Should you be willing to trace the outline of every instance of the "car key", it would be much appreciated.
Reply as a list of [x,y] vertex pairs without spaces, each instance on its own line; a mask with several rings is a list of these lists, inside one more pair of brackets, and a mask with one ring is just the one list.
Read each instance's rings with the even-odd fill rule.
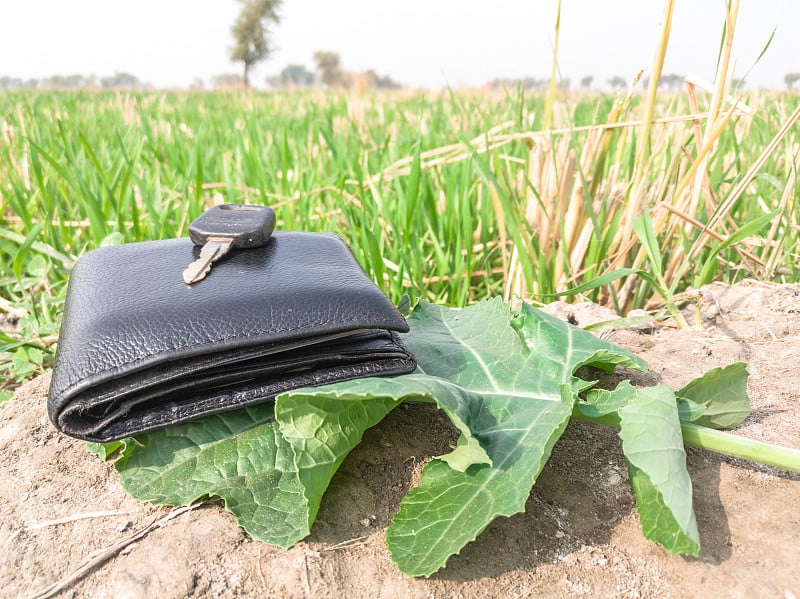
[[213,262],[220,259],[229,252],[233,241],[229,238],[219,237],[209,237],[206,243],[202,246],[199,258],[190,264],[183,272],[183,279],[187,285],[191,285],[200,281],[207,275],[211,268]]
[[227,204],[212,207],[192,222],[189,228],[189,235],[194,244],[201,247],[200,256],[183,271],[183,277],[186,284],[191,285],[200,281],[210,272],[213,263],[225,256],[231,249],[242,249],[262,247],[266,244],[274,229],[276,221],[275,213],[271,208],[264,206]]

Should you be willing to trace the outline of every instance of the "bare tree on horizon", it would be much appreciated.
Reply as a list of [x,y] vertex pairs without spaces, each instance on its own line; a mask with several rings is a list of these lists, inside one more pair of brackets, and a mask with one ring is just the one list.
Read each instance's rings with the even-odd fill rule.
[[313,56],[320,79],[323,84],[329,87],[341,87],[345,86],[346,78],[341,67],[340,54],[330,51],[316,51]]
[[280,20],[277,10],[281,4],[281,0],[238,0],[243,3],[242,10],[232,28],[235,45],[231,51],[231,59],[243,63],[243,79],[245,87],[249,87],[249,71],[254,64],[267,58],[272,50],[267,35],[268,26],[270,22],[277,24]]

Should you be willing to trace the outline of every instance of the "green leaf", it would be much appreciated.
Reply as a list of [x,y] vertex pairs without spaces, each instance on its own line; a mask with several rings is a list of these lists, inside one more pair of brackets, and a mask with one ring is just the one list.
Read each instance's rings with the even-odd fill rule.
[[[315,519],[321,499],[331,479],[349,452],[361,441],[364,431],[378,422],[399,403],[387,390],[386,397],[374,397],[375,386],[381,382],[369,383],[372,378],[313,389],[307,389],[283,394],[276,399],[275,413],[283,438],[290,444],[293,450],[295,465],[308,507],[307,521],[309,528]],[[359,387],[367,387],[367,392],[359,393]]]
[[445,381],[460,392],[452,397],[463,404],[457,409],[491,460],[491,464],[476,464],[461,472],[441,460],[432,460],[423,469],[419,486],[409,492],[387,533],[387,540],[392,557],[402,571],[410,575],[431,575],[478,535],[496,516],[508,516],[523,511],[530,490],[568,421],[578,392],[592,385],[573,376],[575,370],[585,364],[607,365],[617,363],[645,370],[645,364],[635,356],[525,304],[514,320],[508,307],[497,299],[459,310],[448,309],[421,302],[410,316],[411,332],[403,338],[418,360],[419,372]]
[[411,332],[403,338],[418,359],[418,371],[401,377],[363,379],[284,393],[272,404],[221,414],[137,437],[116,463],[124,487],[135,499],[184,506],[207,497],[220,496],[242,525],[255,539],[286,547],[308,535],[323,494],[346,455],[361,439],[364,432],[404,400],[436,402],[462,434],[455,449],[425,466],[420,485],[407,496],[387,536],[393,557],[403,571],[412,575],[433,573],[498,516],[522,512],[531,487],[567,423],[578,393],[592,385],[573,376],[575,369],[588,364],[609,368],[615,363],[645,370],[646,365],[635,356],[527,305],[515,317],[506,304],[496,299],[457,311],[421,302],[410,317]]
[[229,511],[235,514],[241,526],[256,539],[283,547],[291,546],[309,534],[308,506],[295,464],[291,445],[283,439],[273,416],[273,403],[208,417],[136,437],[139,446],[131,447],[116,463],[123,487],[136,499],[157,504],[189,505],[207,497],[221,497]]
[[302,479],[308,474],[308,484],[318,488],[319,482],[310,480],[321,464],[329,462],[338,464],[347,452],[359,442],[364,431],[378,422],[392,409],[402,401],[409,400],[437,403],[445,412],[462,435],[455,450],[440,458],[456,470],[465,470],[473,464],[491,464],[489,457],[473,434],[466,421],[468,415],[464,413],[463,390],[447,381],[419,373],[389,378],[370,378],[344,382],[317,388],[307,388],[287,392],[276,398],[276,416],[283,435],[294,447]]
[[605,273],[571,289],[561,292],[542,294],[537,296],[543,298],[562,297],[569,297],[590,291],[609,284],[617,280],[640,272],[639,270],[631,268],[623,268]]
[[677,397],[677,401],[679,413],[679,417],[682,422],[692,422],[697,420],[705,413],[706,407],[703,405],[687,398],[681,397]]
[[88,451],[95,454],[103,461],[107,461],[119,451],[124,451],[127,443],[123,440],[119,441],[113,441],[104,443],[86,442],[85,446]]
[[0,390],[0,403],[2,403],[12,398],[14,394],[13,393],[13,392],[9,390],[3,389],[4,390]]
[[40,254],[34,254],[30,259],[27,270],[30,275],[37,278],[43,278],[48,275],[49,265],[47,259]]
[[36,241],[37,237],[43,228],[43,223],[36,223],[17,250],[16,254],[13,261],[13,272],[17,280],[21,282],[23,266],[25,260],[29,255],[29,251]]
[[114,231],[104,237],[100,243],[101,247],[120,245],[124,243],[124,235],[118,231]]
[[406,317],[410,313],[411,309],[411,300],[409,294],[404,294],[399,301],[397,305],[397,310]]
[[699,417],[683,419],[699,425],[717,429],[722,429],[737,426],[752,413],[746,389],[748,373],[746,363],[739,362],[725,367],[712,369],[699,378],[695,379],[676,392],[677,397],[688,399],[705,408]]
[[584,330],[591,331],[601,331],[604,329],[616,330],[630,328],[641,325],[652,323],[658,319],[656,316],[630,316],[632,317],[620,318],[615,318],[611,320],[604,321],[588,324],[582,327]]
[[29,347],[27,353],[29,362],[38,366],[42,365],[44,359],[44,355],[41,350],[35,347]]
[[675,393],[664,385],[637,390],[635,399],[620,409],[620,436],[623,441],[623,450],[629,463],[629,471],[644,534],[649,539],[663,546],[668,552],[697,556],[699,551],[699,536],[692,504],[692,485],[686,466],[686,459]]
[[708,255],[699,275],[695,279],[693,285],[698,288],[712,281],[719,264],[718,255],[723,251],[730,247],[755,234],[764,228],[777,217],[780,211],[777,209],[767,214],[765,214],[748,222],[742,223],[740,227],[725,240],[714,245]]
[[585,401],[578,402],[577,406],[583,415],[590,418],[597,418],[618,412],[623,407],[635,399],[636,395],[636,390],[629,381],[621,381],[614,391],[603,390],[603,389],[592,390],[587,393]]
[[11,363],[12,372],[18,377],[25,377],[36,372],[38,366],[30,359],[27,347],[21,347],[13,351]]
[[650,266],[656,279],[661,279],[662,275],[662,256],[657,238],[651,220],[649,211],[645,211],[633,219],[633,227],[636,234],[645,249],[650,261]]

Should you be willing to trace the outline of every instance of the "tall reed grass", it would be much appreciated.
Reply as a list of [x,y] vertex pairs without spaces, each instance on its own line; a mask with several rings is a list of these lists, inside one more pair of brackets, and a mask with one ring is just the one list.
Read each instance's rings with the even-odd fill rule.
[[317,91],[237,94],[213,93],[26,92],[0,95],[0,311],[7,323],[0,333],[0,350],[7,357],[21,347],[48,349],[54,341],[68,274],[76,257],[98,245],[186,235],[188,223],[208,206],[220,202],[265,203],[275,207],[281,229],[332,230],[346,238],[369,274],[395,301],[405,294],[459,306],[494,294],[543,300],[574,289],[623,313],[632,308],[669,308],[677,318],[676,293],[720,279],[797,280],[798,192],[796,173],[800,163],[799,96],[785,93],[744,93],[731,89],[730,48],[739,3],[733,0],[726,7],[718,71],[713,86],[687,80],[684,94],[658,94],[657,80],[669,42],[672,4],[669,0],[648,86],[642,93],[638,78],[619,96],[553,89],[543,96],[521,90],[430,93],[352,94]]

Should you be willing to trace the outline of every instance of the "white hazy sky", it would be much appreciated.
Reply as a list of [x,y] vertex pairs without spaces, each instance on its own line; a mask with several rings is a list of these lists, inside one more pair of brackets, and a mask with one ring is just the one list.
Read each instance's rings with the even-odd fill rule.
[[[255,70],[251,81],[257,86],[291,62],[313,67],[314,50],[338,51],[347,70],[376,70],[408,85],[426,87],[477,85],[495,77],[550,76],[556,0],[408,0],[390,3],[373,0],[283,0],[281,23],[271,32],[276,52]],[[160,87],[188,85],[196,79],[240,70],[228,57],[232,43],[230,29],[241,6],[236,0],[70,0],[0,0],[0,75],[41,78],[57,74],[109,75],[122,70]],[[561,75],[574,81],[593,74],[596,84],[618,74],[629,81],[640,68],[649,69],[665,3],[661,0],[562,0],[559,64]],[[742,0],[733,52],[738,77],[752,66],[775,28],[773,44],[747,78],[748,87],[782,88],[784,73],[800,71],[800,0]],[[724,0],[677,0],[665,73],[690,74],[712,80],[723,22]]]

